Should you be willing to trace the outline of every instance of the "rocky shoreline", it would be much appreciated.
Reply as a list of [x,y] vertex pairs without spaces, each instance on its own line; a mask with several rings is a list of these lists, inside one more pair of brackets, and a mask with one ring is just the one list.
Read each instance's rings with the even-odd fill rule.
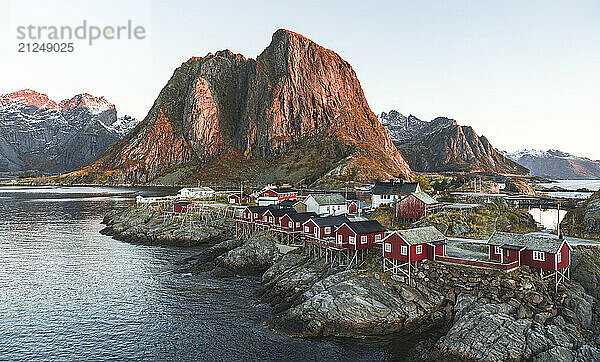
[[[235,240],[223,221],[207,226],[205,231],[185,231],[186,238],[175,243],[182,246],[213,242],[212,246],[180,261],[176,271],[180,273],[209,273],[214,277],[232,277],[245,274],[262,275],[262,286],[256,294],[272,307],[276,317],[266,322],[268,326],[292,337],[363,337],[389,335],[418,340],[405,358],[417,360],[469,360],[496,361],[500,360],[579,361],[600,360],[597,289],[600,273],[597,257],[600,252],[574,252],[573,280],[554,290],[554,285],[526,268],[509,273],[482,270],[430,262],[421,263],[410,285],[404,279],[381,272],[381,254],[374,249],[360,266],[348,269],[329,265],[322,259],[309,258],[299,249],[282,248],[269,234],[256,234],[247,240]],[[107,215],[105,220],[109,234],[138,242],[157,244],[164,240],[172,244],[179,234],[173,231],[159,232],[156,228],[161,226],[154,213],[131,209]]]

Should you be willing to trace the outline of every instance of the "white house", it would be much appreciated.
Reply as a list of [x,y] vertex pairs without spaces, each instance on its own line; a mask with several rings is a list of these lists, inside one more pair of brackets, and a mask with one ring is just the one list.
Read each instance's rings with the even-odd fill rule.
[[421,189],[418,182],[407,182],[399,181],[397,182],[392,181],[388,182],[376,182],[372,190],[372,198],[371,203],[373,210],[383,204],[392,204],[403,197],[411,194],[421,192]]
[[314,212],[320,215],[345,215],[348,211],[346,200],[341,194],[310,194],[303,202],[306,206],[306,212]]
[[186,188],[182,188],[178,193],[178,198],[208,198],[214,196],[215,190],[209,187],[202,186],[200,187]]

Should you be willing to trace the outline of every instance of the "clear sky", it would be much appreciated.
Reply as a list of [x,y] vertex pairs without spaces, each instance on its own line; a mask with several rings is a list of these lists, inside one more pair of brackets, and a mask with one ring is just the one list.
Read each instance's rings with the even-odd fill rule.
[[[427,120],[446,115],[472,127],[480,134],[486,135],[497,148],[511,150],[523,148],[555,148],[600,160],[600,1],[294,1],[87,1],[22,1],[0,0],[0,93],[29,88],[44,92],[57,101],[82,92],[103,96],[116,105],[119,113],[143,118],[176,67],[189,58],[226,48],[254,58],[267,46],[274,31],[280,27],[296,31],[337,52],[355,68],[373,112],[378,113],[392,109]],[[114,26],[126,24],[128,19],[146,29],[146,40],[99,41],[91,46],[77,39],[73,54],[18,53],[17,27],[30,25],[79,26],[84,19],[93,25]]]

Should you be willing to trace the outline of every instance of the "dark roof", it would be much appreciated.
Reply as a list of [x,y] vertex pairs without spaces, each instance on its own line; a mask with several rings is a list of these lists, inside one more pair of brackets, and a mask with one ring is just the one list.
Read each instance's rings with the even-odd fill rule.
[[253,213],[263,213],[270,209],[273,209],[269,206],[249,206],[248,209]]
[[290,213],[287,215],[291,218],[290,219],[296,222],[302,222],[314,217],[318,217],[317,213],[311,212],[304,212],[302,213]]
[[437,241],[442,241],[446,239],[446,238],[436,227],[432,226],[428,226],[424,227],[420,227],[411,229],[399,230],[395,231],[402,239],[410,245],[415,245],[427,243],[433,243]]
[[298,202],[297,200],[293,200],[287,199],[288,200],[284,200],[278,203],[279,207],[284,208],[288,208],[292,206]]
[[177,202],[173,205],[183,206],[188,205],[193,203],[189,201],[180,201],[178,202]]
[[367,234],[372,233],[383,232],[387,229],[381,225],[378,221],[374,220],[367,220],[365,221],[355,221],[347,222],[346,225],[353,231],[357,234]]
[[529,250],[541,251],[554,254],[557,254],[565,239],[560,239],[553,235],[525,234],[520,234],[504,232],[494,232],[488,241],[488,245],[500,246],[504,248],[509,248],[514,247],[525,248]]
[[295,209],[291,208],[280,208],[278,209],[271,209],[270,212],[274,217],[281,217],[285,215],[286,214],[293,214],[298,212]]
[[349,219],[344,215],[338,215],[340,216],[335,216],[317,217],[310,219],[312,220],[320,227],[334,226],[338,226],[344,223],[348,223]]
[[408,195],[417,191],[419,184],[416,182],[405,182],[401,181],[395,182],[379,182],[378,180],[372,190],[372,194],[385,195],[400,195],[398,194]]

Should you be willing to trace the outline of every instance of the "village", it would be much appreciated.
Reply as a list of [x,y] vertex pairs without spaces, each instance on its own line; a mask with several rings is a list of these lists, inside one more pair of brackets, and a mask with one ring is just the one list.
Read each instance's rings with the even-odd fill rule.
[[[268,185],[252,193],[240,187],[239,191],[218,191],[206,186],[182,188],[177,195],[154,198],[137,197],[137,204],[162,211],[163,218],[178,221],[183,225],[200,221],[205,223],[216,218],[231,219],[235,224],[235,238],[246,240],[258,233],[266,233],[276,238],[283,250],[300,250],[310,257],[321,258],[331,265],[349,268],[359,266],[371,252],[382,255],[381,271],[410,284],[421,263],[427,261],[483,270],[510,272],[524,266],[536,272],[541,280],[551,280],[555,288],[570,277],[571,254],[572,246],[560,233],[511,233],[511,225],[497,229],[497,217],[486,239],[460,239],[461,243],[475,244],[481,252],[469,253],[453,244],[454,240],[433,225],[419,225],[419,221],[428,216],[450,212],[469,213],[487,203],[494,204],[500,199],[507,203],[532,202],[532,197],[499,193],[497,188],[485,189],[486,182],[474,183],[471,191],[453,192],[455,202],[439,201],[423,190],[418,182],[388,181],[371,185],[359,187],[352,191],[331,193],[320,190],[297,190],[288,185]],[[372,217],[379,209],[393,212],[393,225],[384,225]]]

